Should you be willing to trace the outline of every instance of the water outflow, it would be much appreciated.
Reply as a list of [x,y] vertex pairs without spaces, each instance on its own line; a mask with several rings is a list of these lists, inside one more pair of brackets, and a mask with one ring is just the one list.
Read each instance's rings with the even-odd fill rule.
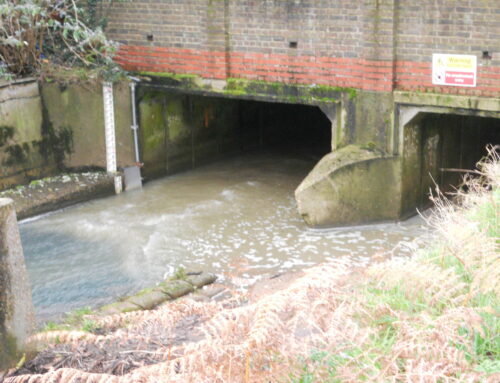
[[100,305],[158,282],[165,276],[181,266],[189,270],[206,270],[244,284],[262,276],[313,265],[332,258],[348,255],[355,266],[365,264],[375,255],[383,256],[390,255],[401,256],[409,253],[413,239],[426,232],[423,221],[418,218],[402,223],[324,230],[309,230],[297,213],[293,192],[317,160],[273,153],[262,153],[241,156],[146,184],[144,189],[87,203],[22,223],[21,230],[27,265],[30,274],[34,301],[39,321],[79,307]]

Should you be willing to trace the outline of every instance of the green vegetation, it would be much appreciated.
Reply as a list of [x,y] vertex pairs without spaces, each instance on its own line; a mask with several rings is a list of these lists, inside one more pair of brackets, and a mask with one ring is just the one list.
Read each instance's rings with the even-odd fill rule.
[[96,7],[97,1],[88,0],[86,6],[79,1],[63,0],[55,2],[50,0],[4,0],[0,6],[0,78],[9,80],[17,76],[22,76],[38,74],[45,68],[62,67],[81,67],[87,69],[98,69],[103,78],[112,81],[120,77],[122,73],[118,66],[114,64],[112,58],[117,46],[106,38],[102,28],[105,23],[101,20],[96,20]]
[[354,100],[357,96],[357,90],[352,88],[333,87],[325,85],[309,85],[288,84],[277,82],[272,82],[256,80],[248,80],[236,78],[229,78],[224,93],[229,95],[238,96],[249,95],[260,96],[264,96],[268,95],[272,97],[280,98],[284,101],[295,103],[327,103],[338,102],[343,92],[348,95],[349,100]]
[[193,74],[178,74],[167,72],[156,72],[140,71],[142,72],[137,72],[137,75],[146,76],[156,77],[163,78],[167,78],[175,80],[190,80],[198,78],[198,76]]
[[348,99],[352,101],[357,97],[358,93],[357,89],[351,88],[333,87],[325,85],[310,85],[290,84],[258,80],[249,80],[238,78],[228,78],[226,82],[226,86],[224,90],[211,89],[209,85],[201,84],[199,76],[191,74],[178,74],[167,72],[151,72],[144,71],[135,73],[138,75],[152,77],[159,82],[164,82],[166,81],[190,90],[198,90],[202,91],[211,90],[216,93],[220,92],[226,95],[238,97],[245,96],[252,96],[270,98],[274,98],[280,101],[292,103],[318,104],[325,103],[338,103],[343,94],[346,94]]
[[177,268],[173,275],[169,280],[186,280],[187,278],[187,274],[185,268],[181,266],[182,267]]
[[99,332],[100,328],[95,321],[88,317],[90,317],[96,314],[90,307],[86,307],[67,313],[64,319],[59,323],[57,323],[52,321],[46,322],[43,328],[43,331],[48,331],[75,330],[93,333]]

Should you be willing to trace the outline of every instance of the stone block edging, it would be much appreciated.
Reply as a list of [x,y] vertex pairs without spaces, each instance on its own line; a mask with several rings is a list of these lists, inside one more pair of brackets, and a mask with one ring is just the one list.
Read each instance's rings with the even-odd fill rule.
[[216,281],[217,277],[213,274],[204,272],[198,273],[187,273],[186,277],[182,279],[174,279],[165,281],[153,288],[145,289],[123,300],[106,305],[98,309],[96,313],[102,316],[142,310],[150,310],[167,301],[171,301],[177,299],[205,286],[211,284]]

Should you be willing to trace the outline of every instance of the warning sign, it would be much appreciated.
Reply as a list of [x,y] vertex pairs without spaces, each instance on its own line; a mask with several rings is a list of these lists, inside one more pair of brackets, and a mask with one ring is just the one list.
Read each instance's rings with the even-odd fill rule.
[[439,54],[433,54],[433,65],[432,82],[436,85],[462,86],[467,87],[476,87],[477,71],[477,57],[473,55],[461,55]]

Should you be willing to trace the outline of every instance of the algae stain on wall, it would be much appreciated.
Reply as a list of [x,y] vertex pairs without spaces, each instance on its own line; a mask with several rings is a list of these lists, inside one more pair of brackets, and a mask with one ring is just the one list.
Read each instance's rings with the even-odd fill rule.
[[144,163],[143,172],[146,177],[156,177],[195,167],[221,157],[238,149],[239,145],[237,134],[239,121],[238,108],[239,101],[214,97],[206,97],[174,92],[162,91],[143,85],[139,89],[138,106],[141,131],[140,135],[142,156]]
[[165,133],[166,135],[165,107],[166,101],[163,95],[158,92],[153,92],[141,96],[138,101],[138,109],[140,129],[141,149],[141,158],[145,165],[144,169],[147,177],[154,176],[158,174],[162,174],[165,170],[166,166],[166,157],[165,150],[166,140]]
[[168,129],[168,138],[170,142],[174,143],[182,140],[191,135],[191,131],[188,127],[188,121],[186,121],[185,115],[184,111],[185,105],[190,100],[180,99],[168,99],[166,106],[166,122]]

